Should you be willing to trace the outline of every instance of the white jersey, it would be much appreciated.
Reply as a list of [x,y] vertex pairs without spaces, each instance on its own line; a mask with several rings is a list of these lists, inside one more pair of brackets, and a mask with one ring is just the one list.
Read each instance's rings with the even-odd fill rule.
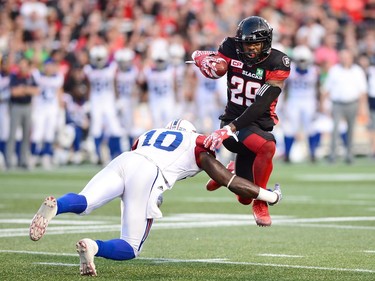
[[155,129],[147,132],[140,136],[136,145],[136,149],[132,152],[142,155],[151,161],[158,167],[171,188],[176,181],[183,179],[187,177],[192,177],[201,171],[196,159],[197,153],[204,151],[208,151],[203,145],[204,136],[196,133],[164,129]]
[[218,89],[219,84],[218,80],[206,78],[196,66],[194,70],[197,83],[195,91],[194,96],[195,107],[197,111],[196,114],[196,122],[198,125],[198,130],[204,133],[208,133],[219,128],[220,122],[218,118],[220,115],[222,110],[219,106],[220,99]]
[[215,95],[216,95],[218,88],[218,81],[214,79],[208,79],[200,72],[199,68],[194,68],[195,74],[196,72],[197,81],[196,98],[198,102],[207,103],[207,102],[212,103]]
[[149,100],[151,104],[157,104],[162,99],[174,100],[175,98],[174,92],[175,74],[172,66],[169,66],[163,70],[157,70],[153,68],[149,68],[145,69],[144,74],[148,87]]
[[43,106],[41,107],[50,106],[58,106],[58,94],[62,87],[64,82],[64,79],[63,75],[59,73],[51,76],[47,76],[43,73],[38,70],[34,70],[33,75],[35,81],[40,90],[40,95],[35,96],[33,101],[35,106]]
[[121,224],[121,238],[128,242],[133,248],[135,254],[138,255],[151,227],[154,218],[161,218],[162,214],[157,204],[158,197],[166,190],[171,189],[174,183],[178,180],[195,175],[201,171],[197,163],[197,153],[208,151],[203,145],[204,136],[194,133],[164,129],[154,129],[143,134],[137,141],[135,150],[123,153],[114,159],[87,184],[80,194],[85,196],[87,201],[87,207],[84,213],[88,213],[114,199],[120,197],[122,201]]
[[83,70],[89,81],[90,85],[90,100],[97,100],[102,101],[106,100],[115,101],[115,91],[114,84],[116,71],[117,67],[115,63],[112,63],[107,66],[101,69],[95,68],[91,65],[85,65]]
[[288,99],[299,99],[303,101],[309,100],[316,99],[317,93],[317,85],[319,77],[319,72],[317,66],[312,66],[308,68],[306,73],[302,74],[296,71],[296,65],[292,62],[289,76],[286,81],[288,88]]
[[174,73],[176,80],[176,92],[179,102],[183,102],[184,98],[184,83],[186,76],[186,66],[183,62],[182,64],[174,65],[173,66],[175,74]]
[[116,75],[117,89],[119,96],[120,99],[127,99],[125,100],[131,99],[137,79],[139,72],[137,68],[133,67],[126,71],[118,71]]
[[7,141],[9,137],[10,127],[9,105],[10,93],[10,79],[9,75],[3,75],[3,73],[0,73],[0,141]]
[[9,75],[3,75],[1,72],[0,75],[0,102],[5,102],[9,100],[10,98],[10,79]]

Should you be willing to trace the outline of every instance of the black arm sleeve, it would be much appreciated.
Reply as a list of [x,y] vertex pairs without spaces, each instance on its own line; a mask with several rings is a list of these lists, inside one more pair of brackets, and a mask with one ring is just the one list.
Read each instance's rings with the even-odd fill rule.
[[236,126],[236,130],[239,130],[248,126],[255,121],[265,112],[269,109],[273,101],[277,99],[281,92],[281,87],[273,86],[269,84],[264,84],[257,92],[256,97],[256,101],[250,106],[237,118],[232,122]]

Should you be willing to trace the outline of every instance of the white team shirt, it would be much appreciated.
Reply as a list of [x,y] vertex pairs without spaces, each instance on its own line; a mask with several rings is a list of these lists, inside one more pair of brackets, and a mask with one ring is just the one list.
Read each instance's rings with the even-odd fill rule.
[[197,79],[197,86],[196,93],[198,97],[196,98],[199,100],[201,99],[206,100],[213,97],[211,95],[215,93],[217,91],[218,87],[218,80],[212,79],[208,79],[203,75],[199,69],[200,68],[195,67],[194,69]]
[[103,68],[99,69],[100,68],[95,68],[91,65],[85,65],[83,70],[88,79],[90,83],[90,100],[104,100],[108,99],[115,100],[115,94],[114,81],[117,69],[117,66],[114,62]]
[[165,99],[174,100],[175,96],[174,92],[175,74],[172,66],[168,66],[165,70],[157,70],[152,68],[148,68],[144,70],[144,74],[148,87],[148,91],[150,103],[157,103],[161,99]]
[[317,86],[319,75],[318,69],[315,65],[308,68],[305,74],[298,73],[296,69],[296,65],[292,62],[289,76],[286,81],[288,88],[288,99],[301,99],[303,102],[307,99],[316,99],[317,93]]
[[176,181],[183,179],[187,177],[191,177],[203,170],[198,166],[196,156],[201,152],[205,151],[210,152],[203,145],[204,136],[196,133],[165,129],[155,129],[147,132],[140,136],[136,144],[135,143],[136,149],[132,152],[142,155],[154,163],[160,170],[168,183],[170,189]]
[[122,99],[131,99],[132,95],[132,92],[135,86],[139,72],[135,67],[133,67],[126,71],[118,71],[116,75],[117,89],[119,94],[119,98]]
[[58,106],[58,94],[63,85],[64,81],[64,77],[61,73],[51,76],[47,76],[42,73],[38,70],[34,70],[33,75],[35,81],[40,90],[40,95],[35,96],[33,101],[35,106],[47,106],[45,105]]
[[358,100],[361,95],[367,93],[367,82],[365,73],[361,67],[355,64],[350,68],[344,68],[339,64],[335,65],[329,69],[327,77],[324,85],[324,89],[328,92],[331,100],[335,102],[342,102],[346,103],[351,102]]
[[11,95],[10,90],[10,79],[9,75],[3,75],[1,72],[0,74],[0,101],[7,101],[9,100]]

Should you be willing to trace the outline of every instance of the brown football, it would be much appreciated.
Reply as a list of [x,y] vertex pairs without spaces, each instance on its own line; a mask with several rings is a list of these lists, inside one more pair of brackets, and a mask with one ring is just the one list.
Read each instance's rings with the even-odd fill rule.
[[228,67],[227,63],[224,59],[219,56],[213,56],[219,60],[219,62],[217,63],[214,62],[213,65],[215,66],[216,70],[215,72],[212,68],[211,70],[211,74],[212,72],[213,79],[217,79],[225,75],[227,71]]

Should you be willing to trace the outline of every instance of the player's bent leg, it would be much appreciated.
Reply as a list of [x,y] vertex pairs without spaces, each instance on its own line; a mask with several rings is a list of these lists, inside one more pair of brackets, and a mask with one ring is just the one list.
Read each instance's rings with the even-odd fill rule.
[[82,275],[97,276],[97,274],[94,262],[94,257],[98,251],[98,247],[97,243],[93,240],[88,238],[86,238],[79,240],[76,244],[76,249],[80,259],[80,274]]
[[135,252],[133,248],[129,243],[122,239],[114,239],[105,241],[97,240],[95,241],[98,246],[98,250],[96,254],[97,257],[102,257],[107,259],[118,260],[129,260],[135,258],[136,256]]
[[[258,151],[253,165],[254,169],[254,183],[262,187],[266,187],[273,168],[272,159],[276,149],[274,141],[268,141],[262,145]],[[258,226],[270,226],[272,223],[271,218],[269,214],[268,208],[268,204],[264,201],[254,200],[253,206],[252,206],[254,218]]]
[[29,236],[31,240],[36,241],[40,240],[42,238],[46,231],[46,229],[51,219],[56,216],[57,210],[57,203],[56,199],[52,196],[48,196],[44,201],[35,215],[30,225],[29,232]]
[[[211,179],[207,182],[206,187],[206,189],[209,191],[213,191],[221,187],[221,185],[217,183],[217,182],[212,179]],[[231,173],[234,173],[235,167],[235,163],[234,161],[230,161],[226,167]]]

